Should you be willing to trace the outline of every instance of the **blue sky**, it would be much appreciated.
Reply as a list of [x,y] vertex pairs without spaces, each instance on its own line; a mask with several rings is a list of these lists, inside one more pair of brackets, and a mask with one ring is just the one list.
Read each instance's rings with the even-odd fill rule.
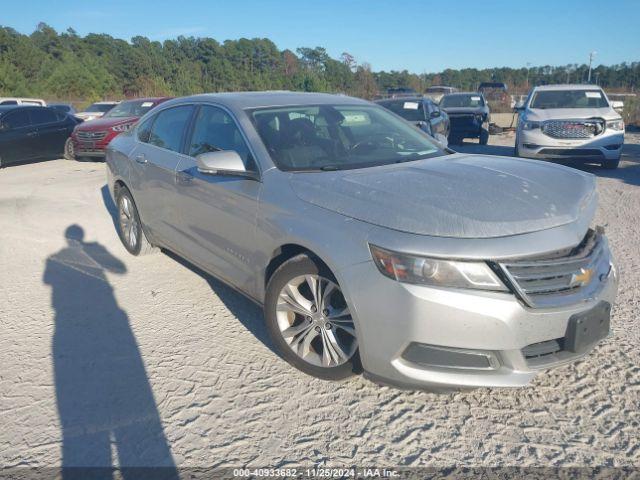
[[541,65],[562,65],[570,63],[587,63],[589,51],[598,51],[594,64],[609,64],[640,60],[640,0],[526,0],[444,0],[434,1],[334,0],[298,1],[286,0],[168,0],[141,1],[131,0],[67,0],[63,2],[48,0],[1,0],[0,25],[12,27],[23,33],[31,33],[41,20],[60,31],[72,26],[79,34],[104,33],[127,40],[136,35],[143,35],[155,40],[174,38],[178,35],[212,37],[218,40],[261,37],[271,38],[280,49],[322,46],[335,58],[345,50],[355,56],[358,62],[369,62],[375,70],[406,69],[416,73],[440,71],[447,68]]

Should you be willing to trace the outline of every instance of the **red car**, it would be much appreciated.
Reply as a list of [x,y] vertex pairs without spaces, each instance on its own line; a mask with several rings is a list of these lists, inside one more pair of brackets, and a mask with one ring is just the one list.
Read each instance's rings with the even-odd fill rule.
[[147,112],[159,104],[173,97],[157,97],[131,100],[122,102],[113,108],[100,118],[79,124],[73,131],[65,146],[65,158],[72,159],[86,157],[104,158],[106,148],[110,141],[120,133],[127,131]]

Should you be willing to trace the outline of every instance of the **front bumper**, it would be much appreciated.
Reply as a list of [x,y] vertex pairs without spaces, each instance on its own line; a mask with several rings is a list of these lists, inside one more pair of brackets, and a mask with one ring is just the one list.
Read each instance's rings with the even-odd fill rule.
[[450,115],[450,136],[466,138],[473,137],[477,137],[481,134],[484,123],[483,120],[472,115]]
[[588,139],[557,139],[544,134],[540,129],[528,130],[519,129],[517,137],[519,156],[527,158],[539,159],[593,162],[600,162],[604,160],[615,160],[620,158],[622,146],[624,142],[624,132],[606,131],[596,137]]
[[[380,274],[372,261],[348,267],[340,272],[340,281],[357,287],[345,293],[350,304],[358,332],[360,355],[366,375],[379,382],[407,388],[444,387],[508,387],[525,386],[542,369],[573,361],[587,354],[594,347],[595,343],[579,353],[561,352],[542,361],[525,358],[523,349],[566,336],[570,316],[586,312],[604,302],[612,305],[617,291],[618,275],[614,267],[595,298],[568,307],[536,309],[527,307],[511,293],[445,289],[399,283]],[[429,366],[410,360],[415,357],[406,353],[415,343],[443,349],[450,358],[461,358],[461,364],[454,367]]]
[[106,153],[106,149],[111,140],[118,134],[114,132],[107,132],[104,138],[97,140],[81,140],[73,133],[71,137],[74,149],[74,155],[82,157],[89,157],[104,158]]

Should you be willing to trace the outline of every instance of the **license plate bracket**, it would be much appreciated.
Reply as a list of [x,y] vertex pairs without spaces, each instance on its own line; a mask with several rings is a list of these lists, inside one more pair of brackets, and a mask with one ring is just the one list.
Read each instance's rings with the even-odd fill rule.
[[601,302],[590,310],[574,315],[570,317],[566,332],[564,349],[572,352],[579,353],[586,351],[592,345],[596,342],[604,338],[609,334],[611,305],[606,302]]

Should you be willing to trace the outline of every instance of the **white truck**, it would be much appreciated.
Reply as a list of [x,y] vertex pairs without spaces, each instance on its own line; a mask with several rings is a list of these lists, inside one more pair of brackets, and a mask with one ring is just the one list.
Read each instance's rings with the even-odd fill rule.
[[0,97],[0,105],[26,105],[43,106],[47,106],[46,102],[41,99],[30,98],[14,97]]
[[519,119],[516,134],[515,155],[522,157],[584,163],[599,163],[605,168],[614,169],[618,167],[624,140],[624,121],[600,87],[593,85],[548,85],[533,88],[523,105],[515,106],[519,113]]

